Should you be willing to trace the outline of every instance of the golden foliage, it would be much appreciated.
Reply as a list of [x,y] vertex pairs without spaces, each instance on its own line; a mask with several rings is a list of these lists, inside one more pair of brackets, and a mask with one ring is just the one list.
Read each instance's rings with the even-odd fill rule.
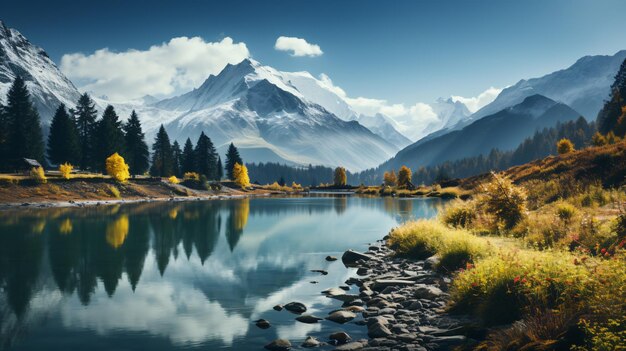
[[47,179],[45,175],[44,169],[41,167],[33,167],[30,172],[30,178],[36,182],[36,183],[43,184],[47,183]]
[[180,181],[176,176],[172,175],[172,176],[168,178],[168,181],[173,184],[179,184],[180,182]]
[[394,187],[392,186],[396,186],[397,182],[397,177],[394,170],[390,171],[392,172],[385,172],[383,177],[384,183],[384,185]]
[[72,232],[73,228],[73,226],[71,220],[68,218],[67,218],[61,222],[59,226],[59,232],[62,234],[69,234]]
[[246,187],[250,186],[250,179],[249,179],[247,167],[244,165],[240,165],[239,163],[235,163],[234,167],[233,168],[233,172],[234,182],[239,186],[242,188],[246,188]]
[[509,178],[492,173],[492,181],[483,186],[483,190],[484,194],[479,198],[479,206],[484,207],[485,211],[494,215],[500,223],[504,224],[505,229],[511,229],[524,218],[526,211],[526,205],[527,197],[525,189],[515,186]]
[[128,216],[124,214],[117,219],[111,223],[107,225],[106,232],[106,240],[109,245],[116,249],[121,246],[124,242],[128,234],[129,230],[129,221]]
[[399,170],[398,175],[398,180],[397,182],[399,187],[405,187],[409,185],[411,183],[412,179],[412,173],[411,169],[406,166],[403,165]]
[[334,171],[334,185],[337,186],[345,186],[347,183],[347,178],[346,171],[344,167],[336,167]]
[[199,174],[195,172],[186,172],[184,175],[184,180],[193,180],[198,181],[200,178]]
[[64,163],[59,166],[59,170],[61,174],[64,179],[70,179],[71,177],[71,173],[73,169],[73,167],[72,165],[68,163]]
[[244,198],[237,202],[237,204],[233,210],[234,222],[234,228],[237,230],[242,230],[246,227],[249,215],[250,207],[249,198]]
[[569,139],[565,138],[563,138],[557,142],[557,152],[561,155],[569,153],[574,151],[575,150],[574,145]]
[[125,182],[130,176],[129,170],[129,166],[125,162],[124,158],[116,152],[106,159],[106,168],[107,174],[119,182]]
[[592,138],[592,144],[595,146],[603,146],[608,144],[606,137],[601,134],[598,132],[596,132]]

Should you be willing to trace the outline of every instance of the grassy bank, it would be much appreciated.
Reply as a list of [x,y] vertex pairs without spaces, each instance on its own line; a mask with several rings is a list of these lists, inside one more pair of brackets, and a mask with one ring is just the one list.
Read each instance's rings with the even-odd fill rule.
[[471,179],[474,196],[468,201],[455,201],[442,211],[437,220],[411,222],[391,231],[388,243],[398,254],[422,259],[436,254],[439,259],[436,268],[453,274],[450,312],[472,315],[487,331],[486,336],[470,349],[479,350],[626,350],[626,193],[623,187],[624,179],[617,181],[614,174],[618,164],[602,173],[590,165],[605,159],[619,160],[623,155],[623,146],[612,146],[610,153],[604,148],[581,151],[579,157],[575,154],[538,161],[541,166],[560,164],[570,165],[547,169],[528,165],[509,170],[503,175],[492,175]]

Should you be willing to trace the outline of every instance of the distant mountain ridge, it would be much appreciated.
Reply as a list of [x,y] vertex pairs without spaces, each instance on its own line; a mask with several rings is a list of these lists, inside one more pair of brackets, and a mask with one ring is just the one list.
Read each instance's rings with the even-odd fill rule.
[[526,98],[520,103],[478,120],[460,130],[450,132],[428,140],[415,143],[402,150],[394,157],[380,166],[380,170],[396,169],[402,165],[406,165],[414,169],[424,166],[430,166],[467,157],[487,154],[494,148],[505,151],[514,149],[525,139],[540,129],[553,126],[558,122],[570,121],[578,118],[581,114],[564,104],[557,102],[544,96],[536,94]]

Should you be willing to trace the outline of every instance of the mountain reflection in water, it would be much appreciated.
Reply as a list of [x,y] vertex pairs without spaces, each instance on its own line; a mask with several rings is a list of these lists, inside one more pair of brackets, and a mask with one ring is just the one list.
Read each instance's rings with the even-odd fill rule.
[[[247,199],[212,201],[149,203],[81,208],[23,209],[0,212],[0,348],[7,349],[134,349],[169,350],[203,346],[210,349],[224,347],[240,350],[256,349],[276,336],[300,339],[312,334],[322,337],[336,326],[324,324],[306,325],[293,321],[293,315],[273,311],[272,306],[294,300],[304,301],[311,311],[322,315],[334,307],[333,302],[318,293],[323,289],[341,284],[352,273],[337,262],[325,262],[324,257],[329,254],[339,255],[347,248],[366,249],[366,244],[380,238],[395,225],[409,219],[434,216],[441,202],[435,199],[406,199],[343,197],[308,197],[303,198]],[[263,332],[250,322],[259,318],[270,319],[274,327]],[[309,269],[324,269],[330,272],[326,277],[311,273]],[[346,325],[344,329],[359,335],[356,327]]]

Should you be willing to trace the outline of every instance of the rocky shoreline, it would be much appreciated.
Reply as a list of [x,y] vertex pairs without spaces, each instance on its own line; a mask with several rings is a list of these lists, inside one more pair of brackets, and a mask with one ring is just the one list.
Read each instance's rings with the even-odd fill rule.
[[[419,261],[394,256],[392,250],[381,240],[364,253],[348,250],[340,257],[346,267],[357,268],[357,277],[350,278],[345,282],[348,286],[336,287],[322,291],[327,297],[342,301],[342,308],[330,312],[326,319],[340,324],[351,322],[366,328],[369,339],[353,340],[345,331],[329,335],[327,343],[310,336],[300,346],[304,348],[311,348],[330,344],[336,346],[335,350],[393,351],[416,351],[449,350],[457,346],[474,344],[475,341],[467,337],[469,320],[459,316],[450,316],[444,311],[449,300],[448,287],[451,282],[450,278],[435,272],[433,268],[436,258]],[[278,339],[264,347],[272,351],[284,351],[292,349],[289,340]],[[316,323],[322,319],[304,314],[300,305],[298,321]],[[327,261],[335,258],[327,256]]]

